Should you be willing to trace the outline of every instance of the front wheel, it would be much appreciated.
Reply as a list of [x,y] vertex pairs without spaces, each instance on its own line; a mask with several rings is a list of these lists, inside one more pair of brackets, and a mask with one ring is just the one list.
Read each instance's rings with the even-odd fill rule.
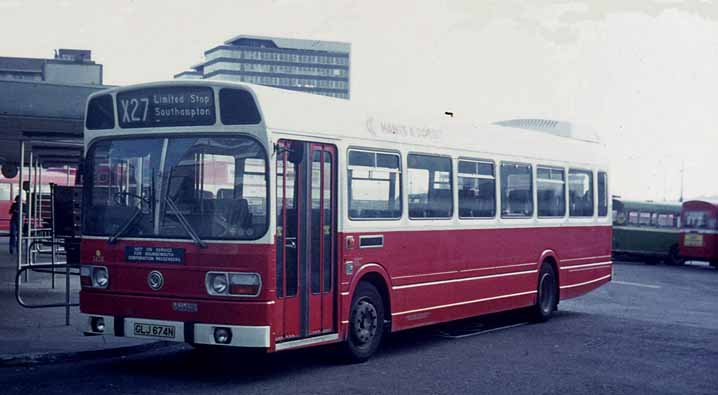
[[557,306],[558,300],[558,295],[557,278],[553,267],[549,264],[544,264],[540,270],[537,291],[537,299],[536,303],[532,308],[532,317],[534,322],[544,322],[550,319]]
[[344,345],[344,354],[348,361],[354,363],[363,362],[369,359],[379,347],[383,336],[384,328],[384,307],[381,295],[374,286],[367,282],[363,282],[358,285],[353,298],[350,313],[348,333],[348,338]]

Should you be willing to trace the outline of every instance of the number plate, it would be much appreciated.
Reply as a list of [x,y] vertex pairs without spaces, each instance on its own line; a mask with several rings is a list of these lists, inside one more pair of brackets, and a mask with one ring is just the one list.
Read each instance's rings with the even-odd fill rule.
[[704,243],[703,240],[703,235],[701,234],[686,234],[684,238],[684,245],[690,247],[702,247]]
[[140,323],[134,323],[134,334],[140,336],[144,336],[166,338],[175,338],[175,327],[171,326],[150,324]]

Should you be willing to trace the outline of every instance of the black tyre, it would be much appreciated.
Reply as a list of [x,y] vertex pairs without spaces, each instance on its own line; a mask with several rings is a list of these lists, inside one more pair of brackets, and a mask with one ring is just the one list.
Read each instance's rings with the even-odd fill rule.
[[343,352],[346,359],[352,363],[357,363],[366,361],[373,355],[380,345],[384,332],[384,307],[382,298],[380,294],[374,286],[366,282],[362,282],[358,286],[353,297],[351,306],[347,341],[343,345]]
[[558,304],[558,295],[557,278],[553,267],[549,264],[544,264],[539,273],[537,291],[537,302],[532,308],[531,314],[532,316],[532,320],[536,322],[544,322],[550,319]]
[[670,248],[669,255],[666,257],[665,262],[670,265],[681,265],[685,264],[685,260],[681,257],[679,253],[679,249],[678,245],[674,245]]

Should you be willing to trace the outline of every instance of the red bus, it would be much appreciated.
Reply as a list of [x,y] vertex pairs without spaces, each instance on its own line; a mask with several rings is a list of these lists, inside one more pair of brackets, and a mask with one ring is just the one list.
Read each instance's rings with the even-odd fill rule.
[[199,345],[261,348],[269,352],[341,342],[350,360],[361,361],[371,357],[386,333],[509,309],[529,308],[538,322],[549,318],[561,300],[582,295],[610,281],[612,274],[610,205],[605,147],[580,129],[545,120],[520,120],[479,127],[453,118],[436,118],[413,125],[366,114],[352,102],[250,85],[213,81],[173,81],[110,89],[93,95],[88,100],[85,136],[85,167],[80,305],[90,333],[169,340]]
[[687,259],[694,260],[708,261],[714,267],[718,268],[718,201],[694,200],[683,202],[681,215],[682,217],[682,224],[680,242],[680,254]]
[[[11,178],[0,177],[0,232],[9,232],[11,215],[8,213],[15,197],[18,193],[18,176]],[[54,183],[58,185],[73,185],[75,178],[75,169],[52,168],[42,169],[41,184],[37,190],[43,194],[50,194],[50,184]],[[28,169],[24,169],[24,176],[27,180]]]

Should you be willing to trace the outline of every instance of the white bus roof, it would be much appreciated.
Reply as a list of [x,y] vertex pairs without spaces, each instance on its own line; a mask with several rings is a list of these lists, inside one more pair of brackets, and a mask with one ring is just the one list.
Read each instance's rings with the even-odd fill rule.
[[196,85],[223,87],[242,87],[254,93],[263,116],[263,122],[270,134],[278,133],[335,140],[346,140],[348,144],[367,147],[393,149],[407,145],[409,150],[430,153],[436,150],[458,152],[463,155],[470,153],[508,157],[542,159],[603,167],[607,167],[607,156],[603,145],[592,130],[561,121],[526,119],[500,121],[493,124],[482,124],[460,117],[450,117],[444,114],[442,109],[437,109],[436,114],[416,116],[406,116],[410,109],[401,115],[361,108],[352,101],[244,83],[213,80],[175,80],[116,88],[93,95],[151,86]]
[[[408,112],[400,114],[388,114],[384,112],[361,109],[351,101],[246,84],[255,92],[269,130],[319,135],[332,139],[363,140],[365,145],[378,148],[389,148],[394,144],[411,145],[415,151],[425,146],[424,152],[437,148],[534,158],[547,158],[570,162],[604,166],[608,162],[603,152],[605,148],[592,129],[562,121],[523,119],[497,122],[493,124],[481,124],[458,117],[451,117],[444,114],[442,109],[437,109],[436,114],[418,116],[405,116]],[[530,124],[544,122],[545,126]]]

